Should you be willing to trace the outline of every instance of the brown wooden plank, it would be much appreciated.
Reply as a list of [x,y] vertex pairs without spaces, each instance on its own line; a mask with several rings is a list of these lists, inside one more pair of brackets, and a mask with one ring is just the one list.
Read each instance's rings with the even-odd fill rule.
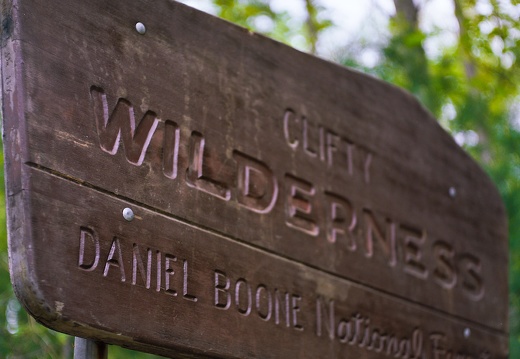
[[[96,189],[82,194],[93,199],[87,210],[69,206],[70,216],[61,224],[83,226],[78,214],[104,223],[103,236],[123,230],[119,211],[112,224],[105,218],[102,201],[94,200],[101,193],[124,200],[170,218],[163,227],[135,227],[134,239],[154,229],[154,238],[143,237],[144,244],[167,250],[171,217],[192,225],[183,247],[207,235],[233,241],[233,253],[214,252],[224,264],[238,258],[236,276],[248,275],[254,283],[258,264],[245,254],[256,253],[279,271],[297,272],[296,267],[324,278],[325,286],[362,285],[365,293],[374,293],[372,317],[385,316],[377,310],[393,310],[393,304],[383,303],[389,295],[403,313],[431,313],[411,324],[429,324],[429,317],[507,332],[507,235],[504,208],[491,181],[411,96],[385,83],[307,55],[171,1],[59,1],[3,0],[2,77],[10,242],[14,287],[36,317],[64,331],[96,332],[48,318],[58,314],[56,307],[46,308],[27,293],[26,284],[40,287],[43,273],[34,272],[35,261],[51,260],[35,251],[47,231],[60,232],[56,226],[41,227],[49,218],[42,201],[34,199],[33,188],[46,189],[45,198],[62,191],[49,176],[36,176],[27,166],[58,175],[74,183]],[[166,340],[165,324],[133,313],[147,340],[122,338],[104,333],[113,342],[149,345],[155,353],[163,345],[187,350],[189,340],[200,345],[192,350],[205,350],[218,342],[213,323],[205,339]],[[107,331],[116,328],[99,317],[71,317],[69,321]],[[113,306],[112,323],[132,309],[138,312],[150,302],[133,299],[121,309]],[[110,286],[116,296],[130,295],[131,287],[105,285],[76,293],[94,297]],[[260,356],[262,340],[250,340],[247,356]],[[63,287],[70,292],[93,279],[83,272],[81,281]],[[459,345],[460,324],[449,325],[450,338]],[[139,20],[147,26],[146,35],[137,34],[134,27]],[[133,110],[136,132],[132,138],[130,120]],[[503,356],[505,346],[501,340],[496,352]],[[189,311],[194,318],[205,315],[203,311]],[[50,267],[60,269],[40,261],[36,268]],[[279,273],[269,273],[274,284]],[[283,285],[293,285],[288,274]],[[241,325],[246,332],[258,329]],[[187,332],[192,325],[177,330]]]
[[[234,241],[183,221],[179,221],[36,169],[31,169],[31,224],[34,256],[24,271],[27,275],[23,298],[36,302],[43,310],[34,316],[51,327],[81,336],[101,338],[105,341],[170,356],[183,352],[196,357],[243,358],[338,358],[342,357],[371,358],[405,357],[410,358],[447,358],[450,352],[465,358],[507,358],[507,338],[504,334],[403,301],[329,274]],[[123,208],[132,208],[136,218],[129,223],[122,216]]]

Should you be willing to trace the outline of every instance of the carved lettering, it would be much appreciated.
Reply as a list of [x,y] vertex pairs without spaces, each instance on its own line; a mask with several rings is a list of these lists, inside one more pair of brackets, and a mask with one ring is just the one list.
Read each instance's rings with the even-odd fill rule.
[[152,256],[152,251],[149,247],[147,250],[147,264],[145,269],[139,248],[137,244],[133,244],[133,249],[132,272],[132,284],[136,286],[137,278],[137,272],[139,271],[147,289],[149,289],[151,284],[151,278]]
[[102,89],[93,85],[90,92],[94,107],[94,112],[100,144],[102,150],[113,155],[117,153],[121,139],[123,143],[127,160],[132,164],[138,166],[142,164],[147,149],[158,125],[159,121],[154,113],[150,111],[146,112],[136,128],[134,109],[131,103],[124,99],[119,99],[112,113],[110,114],[106,95]]
[[430,335],[430,341],[432,345],[433,354],[435,359],[439,359],[443,358],[446,352],[443,348],[441,344],[444,338],[444,335],[435,333]]
[[325,140],[325,128],[321,126],[318,127],[319,131],[319,157],[322,162],[324,162],[326,161],[326,157]]
[[334,162],[333,157],[334,153],[338,151],[339,146],[340,142],[340,137],[332,132],[328,131],[327,131],[326,135],[326,139],[327,157],[326,155],[328,166],[332,166]]
[[285,112],[283,121],[284,137],[288,144],[292,149],[296,149],[299,144],[299,140],[297,136],[294,136],[294,129],[290,129],[293,124],[299,124],[299,120],[292,109],[287,109]]
[[355,324],[355,329],[354,334],[349,344],[353,345],[358,343],[360,340],[361,336],[362,326],[364,322],[364,318],[358,313],[356,313],[352,318]]
[[[236,281],[235,288],[235,304],[239,313],[247,317],[251,312],[252,306],[252,293],[251,288],[245,279],[241,278]],[[243,305],[244,301],[240,299],[245,297],[245,306]]]
[[299,331],[305,330],[300,320],[302,296],[294,293],[284,292],[276,288],[273,290],[261,283],[255,286],[251,284],[248,280],[242,277],[235,280],[231,278],[224,272],[219,270],[214,270],[214,304],[216,308],[223,310],[228,310],[233,307],[241,316],[248,317],[256,310],[256,315],[266,322],[270,321],[273,317],[275,325],[281,325]]
[[275,295],[274,293],[275,301],[275,323],[279,325],[281,321],[280,318],[282,313],[285,318],[285,322],[287,327],[291,326],[290,325],[290,308],[289,310],[290,302],[290,298],[289,293],[282,294],[278,289],[275,289]]
[[180,130],[176,123],[172,121],[166,120],[164,127],[163,152],[163,172],[165,176],[171,179],[177,178],[178,168],[179,149],[180,137]]
[[203,172],[205,141],[203,135],[195,131],[193,131],[190,140],[190,154],[189,167],[186,174],[186,181],[188,185],[227,201],[230,199],[230,191],[225,184],[219,182],[209,177],[203,173]]
[[[465,252],[458,243],[449,244],[443,241],[428,243],[429,237],[424,229],[410,224],[403,218],[394,218],[382,208],[371,208],[351,200],[360,196],[349,196],[350,181],[355,180],[370,184],[374,157],[370,150],[332,129],[324,127],[321,123],[287,108],[282,118],[283,139],[292,150],[291,156],[303,155],[320,161],[328,175],[338,171],[348,176],[345,188],[334,188],[336,182],[315,184],[292,173],[275,173],[284,162],[278,162],[276,167],[235,149],[228,148],[221,163],[211,149],[202,133],[195,131],[181,139],[181,129],[176,122],[166,120],[152,147],[156,153],[162,139],[162,161],[157,159],[157,153],[150,154],[150,164],[162,165],[162,172],[167,179],[176,180],[180,171],[186,170],[184,178],[187,186],[211,195],[211,200],[236,201],[234,205],[262,215],[277,212],[275,205],[284,206],[285,225],[315,238],[319,248],[329,245],[340,251],[348,250],[346,256],[365,255],[361,260],[381,270],[380,264],[386,261],[393,276],[399,276],[403,272],[420,280],[434,282],[446,290],[458,290],[473,301],[481,300],[486,293],[483,273],[486,263],[473,254]],[[86,271],[102,270],[105,277],[119,269],[120,280],[126,281],[125,266],[132,265],[131,284],[137,285],[139,271],[145,287],[161,291],[163,283],[165,293],[175,296],[182,291],[182,298],[195,302],[198,298],[188,290],[189,280],[187,260],[173,256],[163,256],[162,252],[132,246],[123,263],[121,244],[114,236],[108,255],[102,252],[96,233],[88,227],[81,227],[77,263],[79,269]],[[101,149],[115,156],[121,143],[127,160],[134,165],[141,165],[160,121],[153,111],[147,111],[137,124],[134,108],[127,99],[118,99],[111,113],[105,91],[97,86],[91,86],[90,96]],[[287,326],[296,327],[299,306],[297,297],[283,297],[281,293],[264,288],[251,286],[251,312],[256,310],[261,319],[268,321],[272,318],[279,323],[285,322]],[[243,283],[237,288],[233,286],[225,290],[216,286],[216,292],[223,301],[225,291],[231,293],[231,303],[236,290],[245,291]],[[382,334],[378,338],[378,342],[389,342],[391,338]],[[347,329],[346,321],[341,328],[343,335]],[[352,332],[358,322],[351,321]],[[179,163],[189,164],[179,170]],[[177,286],[173,285],[174,278],[178,281]],[[276,238],[283,238],[283,231]],[[221,209],[216,202],[214,208]]]
[[366,184],[370,184],[371,174],[371,168],[374,157],[372,153],[364,147],[354,143],[348,139],[332,130],[322,126],[303,115],[299,115],[292,109],[288,109],[284,111],[283,120],[283,137],[290,148],[295,151],[299,150],[310,158],[318,159],[329,167],[340,170],[344,170],[351,177],[355,175]]
[[156,291],[159,292],[161,291],[162,279],[162,254],[158,249],[156,252],[156,273],[157,271],[156,278]]
[[456,285],[457,281],[457,274],[455,270],[454,261],[454,256],[455,254],[453,248],[446,242],[439,241],[434,244],[433,250],[434,252],[434,256],[437,265],[433,272],[433,276],[436,282],[442,287],[446,289],[452,289]]
[[121,249],[120,240],[116,237],[114,237],[110,249],[109,254],[107,258],[103,274],[106,277],[109,273],[109,269],[112,267],[119,268],[120,272],[120,276],[121,282],[125,282],[126,278],[123,260]]
[[384,232],[378,224],[374,215],[371,211],[365,209],[363,212],[363,216],[365,228],[366,252],[367,257],[372,257],[374,252],[374,237],[380,243],[381,247],[388,258],[388,262],[390,266],[395,266],[397,262],[396,242],[395,238],[396,224],[392,221],[388,219],[386,221],[386,229]]
[[318,296],[316,302],[316,336],[321,337],[326,331],[330,340],[337,339],[340,343],[361,348],[365,348],[365,350],[383,354],[389,357],[413,359],[421,359],[425,357],[425,353],[423,343],[423,333],[419,328],[415,328],[408,336],[396,335],[380,329],[372,325],[369,317],[364,316],[360,313],[354,313],[348,318],[336,316],[338,314],[335,308],[336,301]]
[[424,340],[423,332],[418,329],[415,329],[413,333],[412,342],[412,350],[413,358],[412,356],[409,358],[418,359],[422,357],[423,340]]
[[387,346],[386,355],[389,356],[399,357],[398,354],[399,347],[397,338],[393,337],[389,337],[388,339]]
[[[322,146],[318,142],[320,141],[320,137],[316,127],[314,131],[312,131],[313,124],[308,121],[306,117],[302,117],[303,129],[303,148],[306,154],[312,157],[318,157],[318,149]],[[312,142],[314,142],[314,146],[311,145]]]
[[[127,276],[125,265],[131,266],[131,279],[128,283],[134,286],[142,284],[144,288],[149,289],[153,287],[156,292],[162,292],[176,298],[180,292],[183,299],[196,303],[198,299],[191,290],[191,279],[189,261],[168,253],[149,247],[144,248],[136,243],[126,241],[118,236],[112,237],[109,248],[101,245],[98,235],[92,228],[81,226],[80,231],[80,238],[78,266],[83,271],[92,271],[101,266],[103,277],[118,278],[121,282],[126,282]],[[107,250],[106,255],[101,255],[103,248]],[[99,266],[100,258],[104,259],[103,265]],[[176,284],[179,291],[176,290]],[[182,285],[182,293],[180,291]]]
[[171,288],[171,280],[175,273],[171,263],[177,261],[177,258],[174,256],[169,254],[165,254],[164,258],[165,266],[165,293],[173,296],[177,296],[177,292],[176,290]]
[[355,146],[354,144],[348,141],[345,141],[346,166],[347,170],[347,171],[350,176],[352,176],[354,172],[354,167],[353,162],[354,164],[353,158],[354,154]]
[[[352,324],[349,320],[341,319],[338,325],[337,330],[337,335],[340,342],[344,344],[347,343],[352,340],[351,338],[353,330]],[[334,318],[332,318],[331,325],[332,330],[334,326]]]
[[348,243],[347,248],[351,251],[356,251],[357,245],[353,233],[357,222],[357,218],[355,210],[350,201],[337,195],[330,193],[326,193],[327,205],[328,210],[327,213],[327,240],[332,243],[334,243],[339,240],[343,240]]
[[[432,359],[477,359],[477,355],[461,350],[456,350],[452,348],[447,347],[447,339],[445,335],[441,333],[432,333],[429,338],[432,350]],[[486,353],[482,353],[478,358],[486,357]]]
[[363,347],[371,345],[370,344],[370,320],[369,318],[365,318],[363,323],[365,327],[363,333],[362,338],[359,343],[359,347]]
[[198,298],[197,297],[193,295],[188,293],[188,277],[189,279],[188,270],[188,262],[187,260],[183,260],[183,299],[188,300],[193,302],[197,302]]
[[303,326],[299,323],[298,318],[298,314],[301,310],[300,305],[302,298],[300,295],[295,295],[294,293],[291,297],[292,307],[292,324],[295,329],[301,331],[303,331]]
[[[83,270],[88,271],[92,271],[96,269],[99,262],[100,256],[100,246],[99,239],[95,231],[87,227],[81,227],[80,229],[79,248],[78,267]],[[91,260],[87,262],[87,257],[91,257]],[[88,250],[87,247],[94,249],[92,250]]]
[[364,160],[363,169],[364,179],[366,183],[370,183],[370,168],[372,163],[373,155],[370,153],[366,153],[365,159]]
[[[256,309],[260,318],[266,321],[269,321],[272,315],[273,305],[273,300],[272,295],[265,285],[261,284],[257,287],[255,295]],[[266,311],[264,315],[264,308],[266,308]],[[264,301],[266,304],[262,305]]]
[[234,151],[233,156],[237,164],[237,171],[238,177],[237,181],[238,187],[238,193],[237,200],[239,204],[252,211],[259,213],[269,213],[275,205],[278,194],[278,184],[276,179],[271,170],[263,163],[237,151]]
[[[316,304],[316,326],[317,324],[316,333],[317,336],[321,336],[323,325],[328,332],[330,340],[335,338],[335,325],[334,300],[327,300],[318,296]],[[324,302],[328,302],[328,309],[326,304],[324,305]]]
[[[205,293],[214,295],[214,307],[220,310],[233,312],[240,320],[252,320],[253,325],[268,323],[300,332],[304,332],[305,323],[315,323],[315,335],[323,340],[336,341],[342,345],[360,347],[366,352],[378,353],[382,356],[407,359],[440,358],[484,359],[489,357],[489,352],[472,353],[449,346],[458,342],[442,333],[427,333],[428,345],[424,343],[423,329],[391,324],[391,328],[381,328],[381,317],[368,315],[356,310],[352,303],[343,303],[318,294],[310,303],[297,293],[269,286],[263,283],[254,283],[242,276],[233,277],[220,270],[213,270],[213,282]],[[125,285],[137,285],[139,275],[146,289],[150,289],[155,278],[155,292],[163,291],[167,294],[181,299],[173,284],[174,278],[182,288],[182,298],[195,303],[199,299],[192,293],[188,260],[153,248],[126,241],[118,236],[110,236],[103,246],[97,232],[90,227],[80,226],[78,270],[92,272],[99,266],[98,273],[112,280],[126,281],[124,264],[132,262],[132,280]],[[443,285],[452,285],[453,277],[458,278],[462,289],[475,300],[483,295],[480,259],[467,254],[455,254],[455,250],[445,242],[437,241],[432,247],[435,254],[436,268],[430,273]],[[427,268],[419,252],[425,248],[426,232],[411,226],[399,225],[400,240],[404,243],[403,260],[403,270],[423,280],[420,274]],[[374,236],[383,236],[382,230],[373,217]],[[315,310],[315,322],[309,321],[308,308]],[[100,258],[106,258],[104,265],[98,266]],[[379,242],[391,243],[380,237]],[[101,255],[103,249],[107,251],[108,255]],[[403,332],[396,333],[397,328]],[[386,318],[383,322],[389,324]]]
[[286,175],[285,180],[287,190],[286,203],[286,224],[291,227],[316,237],[319,233],[319,227],[314,217],[313,206],[310,200],[315,194],[315,189],[312,184],[291,175]]
[[424,263],[422,262],[423,258],[423,253],[422,248],[426,240],[426,235],[425,231],[407,226],[401,225],[400,230],[405,233],[404,235],[404,271],[407,273],[420,279],[426,279],[428,276],[428,272]]
[[[214,304],[217,308],[225,310],[229,309],[231,304],[231,297],[229,292],[230,286],[230,280],[225,273],[218,270],[215,270],[214,274],[215,290]],[[222,296],[224,296],[224,302],[222,302]]]
[[484,288],[482,279],[481,274],[481,264],[479,259],[470,254],[466,254],[461,257],[460,262],[461,272],[460,270],[461,278],[461,283],[463,291],[469,298],[475,301],[479,300],[483,297],[484,293]]

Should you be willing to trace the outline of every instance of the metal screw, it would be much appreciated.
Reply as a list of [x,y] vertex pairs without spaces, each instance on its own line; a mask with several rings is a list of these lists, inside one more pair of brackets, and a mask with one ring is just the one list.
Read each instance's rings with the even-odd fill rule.
[[469,338],[471,334],[471,330],[469,328],[465,328],[464,331],[464,336],[465,338]]
[[132,209],[128,208],[124,208],[122,214],[123,212],[123,215],[124,219],[130,222],[131,221],[135,218],[135,215]]
[[456,188],[454,187],[450,187],[449,190],[449,195],[451,198],[455,198],[457,193]]
[[135,26],[136,30],[139,34],[144,35],[146,33],[146,29],[145,25],[141,22],[137,22]]

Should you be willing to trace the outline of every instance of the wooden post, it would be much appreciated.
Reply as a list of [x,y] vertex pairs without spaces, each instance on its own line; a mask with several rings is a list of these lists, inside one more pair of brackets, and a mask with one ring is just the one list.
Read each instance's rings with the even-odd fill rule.
[[101,342],[95,341],[94,340],[75,337],[74,352],[74,359],[108,359],[108,348],[106,344]]

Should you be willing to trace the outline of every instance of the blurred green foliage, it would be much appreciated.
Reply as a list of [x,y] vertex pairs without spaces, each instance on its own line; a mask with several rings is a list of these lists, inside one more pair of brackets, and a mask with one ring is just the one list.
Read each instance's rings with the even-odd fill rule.
[[[441,125],[457,137],[467,151],[478,161],[494,180],[503,198],[509,215],[510,249],[510,358],[520,358],[520,240],[520,226],[515,225],[520,222],[520,108],[519,101],[520,67],[517,62],[520,57],[520,21],[512,9],[519,13],[519,0],[452,0],[454,12],[459,28],[456,41],[439,49],[435,55],[428,55],[425,49],[425,41],[438,35],[436,29],[429,33],[422,30],[420,13],[425,1],[393,0],[397,11],[389,18],[387,31],[379,39],[358,38],[356,43],[337,44],[336,61],[381,78],[409,90],[440,120]],[[0,192],[0,358],[72,358],[72,337],[49,330],[38,324],[25,313],[13,294],[9,279],[5,221],[5,196]],[[304,21],[294,21],[288,12],[274,11],[271,0],[212,0],[217,15],[230,21],[291,45],[297,40],[313,54],[324,31],[334,26],[320,0],[301,0],[301,5],[307,15]],[[155,358],[147,354],[134,352],[111,346],[109,358]],[[376,51],[377,61],[369,65],[363,59],[364,51]],[[486,6],[486,14],[478,10],[483,2]]]
[[[346,51],[343,60],[344,64],[356,67],[411,91],[440,121],[442,125],[462,142],[464,147],[481,165],[495,182],[503,198],[509,217],[510,268],[509,273],[510,301],[510,358],[520,358],[520,225],[520,162],[520,109],[519,105],[520,69],[517,62],[520,57],[520,25],[518,1],[478,1],[480,8],[475,0],[452,0],[459,29],[455,43],[441,48],[436,56],[425,56],[424,42],[437,34],[421,31],[419,19],[404,15],[411,13],[401,8],[390,21],[388,42],[378,48],[380,61],[370,68],[364,67],[358,55]],[[395,2],[420,10],[412,0]],[[484,3],[486,14],[482,13]]]

